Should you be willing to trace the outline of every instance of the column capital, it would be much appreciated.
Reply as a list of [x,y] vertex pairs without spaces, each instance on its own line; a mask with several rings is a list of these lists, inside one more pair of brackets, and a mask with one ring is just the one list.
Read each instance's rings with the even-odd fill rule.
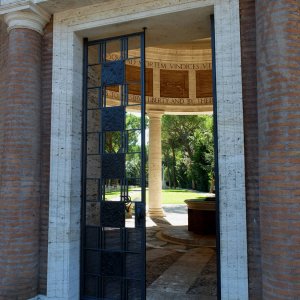
[[154,111],[147,111],[147,114],[149,118],[162,118],[162,117],[164,113],[164,111],[156,111],[152,110]]
[[19,28],[23,28],[33,30],[43,35],[43,30],[45,26],[49,21],[51,16],[47,12],[36,6],[30,6],[23,9],[12,10],[4,14],[4,20],[8,27],[8,32],[13,29]]

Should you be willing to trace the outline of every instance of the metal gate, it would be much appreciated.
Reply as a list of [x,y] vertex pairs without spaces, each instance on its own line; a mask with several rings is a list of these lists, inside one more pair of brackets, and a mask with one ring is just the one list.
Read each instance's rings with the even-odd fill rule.
[[84,40],[84,78],[82,172],[82,220],[81,259],[81,299],[122,299],[126,300],[145,299],[145,157],[145,34],[142,32],[129,35],[94,41]]

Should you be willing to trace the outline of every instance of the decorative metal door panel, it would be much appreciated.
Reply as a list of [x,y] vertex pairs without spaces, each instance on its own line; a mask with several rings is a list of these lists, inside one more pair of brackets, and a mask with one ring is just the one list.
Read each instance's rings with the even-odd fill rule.
[[[82,200],[81,299],[111,300],[115,299],[126,300],[135,300],[146,299],[145,292],[145,139],[145,59],[144,32],[120,37],[94,41],[85,40],[84,51],[84,77],[82,175]],[[130,73],[131,65],[140,67],[140,75]],[[135,91],[134,96],[130,91]]]

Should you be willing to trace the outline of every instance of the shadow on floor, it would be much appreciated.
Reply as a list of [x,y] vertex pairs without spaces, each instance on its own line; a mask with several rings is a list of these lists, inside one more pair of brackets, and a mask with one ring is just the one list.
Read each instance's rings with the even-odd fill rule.
[[[217,299],[217,274],[216,261],[215,240],[214,236],[205,237],[192,234],[187,231],[187,214],[185,205],[181,207],[177,205],[172,207],[168,205],[164,209],[167,217],[147,219],[147,299],[152,300],[183,300],[193,299],[210,300]],[[178,225],[173,226],[174,223]]]

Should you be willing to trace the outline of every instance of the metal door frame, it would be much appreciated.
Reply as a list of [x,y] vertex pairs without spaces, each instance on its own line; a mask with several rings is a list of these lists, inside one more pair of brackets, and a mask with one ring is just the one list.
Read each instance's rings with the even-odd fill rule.
[[[146,112],[145,89],[145,72],[146,68],[145,63],[145,34],[146,28],[143,28],[143,31],[125,35],[111,37],[103,39],[90,41],[86,38],[84,38],[83,53],[83,79],[82,124],[82,152],[81,171],[82,175],[81,184],[82,193],[81,198],[82,205],[81,210],[81,230],[80,263],[80,299],[107,299],[105,298],[101,298],[101,293],[98,289],[98,298],[91,298],[83,297],[84,279],[84,252],[85,248],[84,243],[85,239],[86,217],[86,190],[87,168],[87,122],[88,100],[87,94],[88,88],[88,47],[93,45],[102,44],[106,45],[107,41],[126,39],[128,43],[128,38],[138,36],[140,37],[140,91],[141,101],[140,105],[141,121],[141,179],[141,205],[139,209],[145,210],[142,213],[144,217],[141,222],[142,233],[141,238],[141,242],[142,248],[141,255],[143,259],[142,273],[144,278],[141,282],[141,300],[146,300],[146,222],[145,218],[146,196],[146,165],[146,152],[145,129],[146,125],[145,118]],[[126,115],[126,108],[129,101],[128,97],[129,93],[128,88],[126,88],[127,98],[127,103],[121,102],[121,108],[123,105]],[[122,285],[122,300],[130,300],[126,294],[126,287],[124,292]],[[125,50],[122,43],[122,51],[128,52],[128,44],[124,46]],[[124,66],[126,58],[121,55],[121,59],[124,59]],[[101,188],[100,189],[100,198],[103,196]],[[100,59],[100,64],[103,63]],[[101,144],[104,141],[100,141]],[[101,199],[99,200],[101,204]]]

